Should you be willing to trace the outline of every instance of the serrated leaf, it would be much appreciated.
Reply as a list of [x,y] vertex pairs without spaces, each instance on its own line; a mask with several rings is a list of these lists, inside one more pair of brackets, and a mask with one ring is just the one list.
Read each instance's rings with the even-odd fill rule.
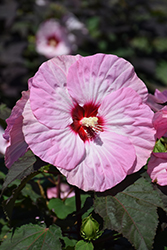
[[92,243],[90,242],[88,242],[81,240],[79,241],[78,241],[75,247],[75,250],[93,250],[94,248]]
[[29,175],[34,172],[33,164],[35,163],[36,159],[33,154],[29,149],[26,153],[26,154],[13,164],[8,173],[3,184],[2,191],[3,192],[6,187],[15,180],[17,179],[21,179]]
[[10,250],[8,249],[17,250],[30,250],[34,249],[51,250],[61,250],[61,244],[59,240],[61,236],[61,231],[59,227],[55,225],[53,225],[48,228],[46,228],[43,226],[28,224],[29,225],[24,225],[14,231],[14,235],[12,235],[12,232],[6,235],[6,239],[2,242],[1,247],[4,250]]
[[120,233],[130,241],[132,245],[134,245],[136,249],[141,250],[148,250],[152,248],[153,241],[158,223],[157,207],[163,206],[162,202],[157,192],[153,190],[153,189],[149,182],[141,178],[132,185],[127,188],[123,191],[114,196],[99,197],[95,199],[95,212],[99,214],[104,220],[104,227],[109,229],[118,231]]

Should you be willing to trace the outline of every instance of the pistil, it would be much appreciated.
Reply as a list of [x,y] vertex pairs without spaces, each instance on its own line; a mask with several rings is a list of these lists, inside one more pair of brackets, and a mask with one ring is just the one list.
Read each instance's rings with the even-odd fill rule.
[[98,117],[84,117],[80,122],[83,127],[89,128],[93,130],[95,132],[102,131],[102,126],[98,124]]

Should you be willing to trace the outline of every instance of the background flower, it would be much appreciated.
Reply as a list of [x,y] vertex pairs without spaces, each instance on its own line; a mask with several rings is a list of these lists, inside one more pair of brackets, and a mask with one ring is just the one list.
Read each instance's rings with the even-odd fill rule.
[[[153,152],[151,155],[151,157],[148,163],[148,169],[147,171],[151,178],[153,182],[155,182],[160,185],[165,186],[163,185],[167,185],[167,154],[166,149],[167,151],[167,145],[165,141],[163,142],[160,141],[160,143],[163,143],[159,151],[159,149],[158,148],[158,152]],[[153,123],[154,126],[156,130],[156,138],[160,139],[163,135],[164,138],[167,138],[167,106],[166,106],[154,114]],[[162,147],[162,152],[160,151],[161,149]],[[156,150],[156,146],[155,144],[155,148]]]
[[[63,199],[66,197],[67,198],[69,198],[75,196],[75,192],[74,191],[70,192],[71,190],[71,188],[68,184],[64,183],[60,183],[60,198]],[[57,186],[53,187],[49,187],[47,190],[47,198],[49,199],[54,198],[58,198],[57,195],[58,195],[57,192]]]
[[3,138],[4,130],[0,125],[0,156],[5,154],[6,148],[8,144],[8,141]]
[[154,95],[150,94],[148,94],[148,98],[147,103],[151,108],[152,110],[156,112],[163,108],[167,101],[167,90],[165,90],[162,92],[161,92],[157,89],[156,88]]
[[154,182],[162,186],[163,186],[167,185],[167,153],[163,152],[165,153],[153,153],[152,152],[151,157],[148,163],[148,169],[147,171],[150,176],[150,177],[152,180],[152,182]]
[[47,57],[47,58],[51,58],[55,56],[66,54],[70,54],[72,51],[72,45],[70,41],[71,39],[72,34],[70,35],[68,34],[66,29],[57,21],[53,19],[51,19],[42,23],[39,28],[36,35],[36,51],[41,54]]

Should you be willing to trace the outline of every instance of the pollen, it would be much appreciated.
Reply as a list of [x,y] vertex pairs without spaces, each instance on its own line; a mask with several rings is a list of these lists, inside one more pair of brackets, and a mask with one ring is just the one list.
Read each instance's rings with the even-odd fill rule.
[[102,131],[102,125],[101,127],[98,123],[98,118],[96,117],[84,117],[81,121],[81,125],[85,127],[90,128],[97,132],[98,131]]

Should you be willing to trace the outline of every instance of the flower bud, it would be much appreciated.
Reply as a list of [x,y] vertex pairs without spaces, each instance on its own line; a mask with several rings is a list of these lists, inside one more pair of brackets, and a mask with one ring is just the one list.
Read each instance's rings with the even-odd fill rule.
[[87,218],[83,219],[81,227],[81,235],[84,239],[89,241],[94,240],[101,236],[102,232],[100,231],[99,230],[99,224],[93,217],[92,219],[92,215],[89,215]]

